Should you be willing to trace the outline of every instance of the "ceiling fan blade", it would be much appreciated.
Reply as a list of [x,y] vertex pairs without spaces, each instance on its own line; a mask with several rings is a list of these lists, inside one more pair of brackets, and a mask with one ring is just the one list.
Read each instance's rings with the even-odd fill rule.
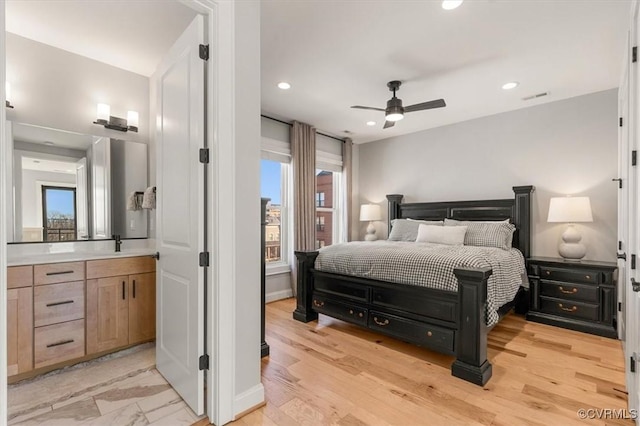
[[388,127],[392,127],[396,124],[395,123],[394,121],[385,121],[385,123],[383,127],[383,129],[390,128]]
[[436,100],[430,101],[409,106],[405,107],[404,110],[406,112],[411,112],[430,109],[444,107],[446,106],[444,99],[438,99]]
[[351,106],[351,108],[360,109],[371,110],[380,111],[384,112],[386,110],[384,109],[372,107],[361,106],[355,105],[357,106]]

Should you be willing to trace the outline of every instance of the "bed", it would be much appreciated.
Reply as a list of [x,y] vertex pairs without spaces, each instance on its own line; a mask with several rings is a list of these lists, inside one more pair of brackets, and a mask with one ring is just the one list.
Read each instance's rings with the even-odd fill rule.
[[[478,385],[485,385],[492,375],[492,367],[487,358],[487,335],[491,321],[488,309],[488,283],[494,269],[490,267],[453,267],[453,274],[457,283],[457,291],[363,277],[319,270],[316,266],[319,251],[296,251],[297,279],[297,301],[294,319],[305,322],[316,320],[319,313],[333,317],[412,343],[443,353],[452,355],[456,358],[451,367],[452,375]],[[394,219],[440,220],[449,219],[468,221],[496,221],[508,219],[515,227],[512,244],[526,259],[530,257],[531,233],[531,198],[534,186],[513,187],[514,197],[509,199],[445,202],[402,203],[403,195],[397,194],[387,195],[389,227]],[[497,316],[503,316],[513,305],[513,300],[496,307]]]

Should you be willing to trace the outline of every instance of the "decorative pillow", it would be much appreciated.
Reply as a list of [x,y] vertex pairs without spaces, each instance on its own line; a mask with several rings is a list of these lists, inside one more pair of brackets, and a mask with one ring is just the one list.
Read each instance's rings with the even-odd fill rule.
[[415,242],[418,235],[418,228],[420,224],[439,226],[444,226],[444,221],[423,221],[419,220],[397,219],[391,220],[392,228],[387,240],[396,241],[408,241]]
[[420,224],[419,227],[416,242],[424,242],[462,246],[465,240],[465,234],[467,230],[467,226],[448,226],[450,227],[428,225]]
[[467,230],[464,241],[464,245],[491,247],[497,247],[508,251],[512,246],[513,233],[515,232],[515,226],[507,222],[502,221],[496,222],[455,221],[451,220],[445,220],[445,227],[453,227],[466,226]]

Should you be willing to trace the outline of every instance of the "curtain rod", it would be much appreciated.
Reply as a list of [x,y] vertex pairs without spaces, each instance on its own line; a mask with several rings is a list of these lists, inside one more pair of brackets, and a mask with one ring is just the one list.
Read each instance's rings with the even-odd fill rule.
[[[261,114],[261,117],[284,124],[289,126],[293,126],[293,124],[288,122],[287,122],[274,118]],[[340,139],[340,138],[325,134],[326,133],[318,132],[316,129],[316,133],[321,135],[344,143],[345,141],[344,139]]]

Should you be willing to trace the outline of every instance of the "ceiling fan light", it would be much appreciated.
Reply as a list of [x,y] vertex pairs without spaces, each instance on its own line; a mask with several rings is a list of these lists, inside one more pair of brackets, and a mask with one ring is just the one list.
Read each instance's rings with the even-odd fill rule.
[[385,116],[385,120],[395,122],[403,119],[404,117],[404,115],[400,113],[397,113],[393,112],[388,114]]

